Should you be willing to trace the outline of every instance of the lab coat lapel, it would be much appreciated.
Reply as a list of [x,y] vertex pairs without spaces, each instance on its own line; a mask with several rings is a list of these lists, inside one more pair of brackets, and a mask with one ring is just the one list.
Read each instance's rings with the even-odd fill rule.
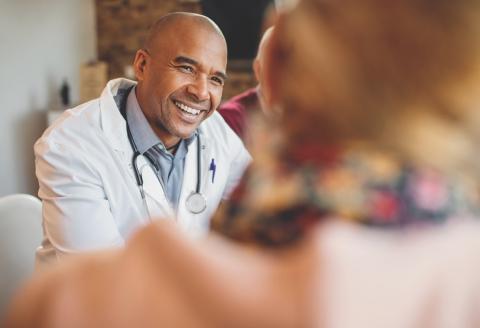
[[[133,152],[126,130],[126,122],[115,102],[114,97],[118,92],[119,89],[124,89],[134,86],[136,82],[125,79],[116,79],[109,82],[103,92],[100,98],[101,118],[101,126],[105,136],[119,156],[132,180],[136,187],[136,183],[134,169],[132,164]],[[174,217],[174,211],[168,203],[161,185],[153,171],[144,157],[140,156],[137,163],[139,170],[143,170],[143,185],[146,196],[147,205],[151,216]]]
[[150,165],[147,161],[144,156],[139,156],[137,162],[138,169],[142,176],[143,180],[143,186],[150,214],[152,217],[161,216],[167,216],[170,218],[174,218],[174,212],[171,206],[168,201],[161,183],[158,178],[154,171]]
[[107,85],[104,89],[100,98],[101,128],[106,139],[118,156],[120,160],[124,165],[126,171],[131,178],[132,184],[132,189],[136,186],[136,182],[132,164],[133,151],[127,133],[126,121],[122,115],[113,97],[117,95],[120,89],[130,88],[135,85],[134,81],[119,78],[109,81]]
[[100,98],[101,126],[105,136],[114,149],[121,152],[131,151],[131,148],[126,131],[126,122],[115,102],[114,97],[120,89],[130,88],[135,85],[136,82],[125,79],[116,79],[109,82],[103,91]]
[[101,126],[105,137],[116,153],[131,178],[132,186],[136,186],[136,181],[132,163],[133,154],[133,150],[129,140],[127,132],[126,121],[122,115],[113,97],[117,95],[120,89],[130,88],[135,85],[134,81],[119,78],[109,81],[102,93],[100,100]]

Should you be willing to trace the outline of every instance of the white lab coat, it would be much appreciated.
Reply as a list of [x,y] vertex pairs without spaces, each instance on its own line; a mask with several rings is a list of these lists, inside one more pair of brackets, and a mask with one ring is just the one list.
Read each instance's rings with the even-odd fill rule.
[[[126,122],[112,97],[120,90],[136,83],[125,79],[116,79],[109,82],[100,97],[65,112],[43,135],[35,144],[36,175],[39,181],[39,196],[43,202],[44,241],[37,252],[37,263],[49,262],[63,254],[123,245],[132,233],[150,221],[135,178],[131,162],[133,153],[126,131]],[[169,204],[160,183],[151,169],[144,176],[144,188],[150,214],[156,218],[173,218],[190,235],[196,237],[204,235],[208,230],[210,218],[222,199],[226,198],[239,181],[251,158],[241,141],[217,112],[200,124],[199,130],[201,142],[201,192],[207,199],[207,209],[201,214],[192,214],[185,207],[186,198],[196,189],[197,177],[197,139],[190,144],[185,162],[184,176],[177,213]],[[215,178],[209,168],[212,158],[216,163]]]

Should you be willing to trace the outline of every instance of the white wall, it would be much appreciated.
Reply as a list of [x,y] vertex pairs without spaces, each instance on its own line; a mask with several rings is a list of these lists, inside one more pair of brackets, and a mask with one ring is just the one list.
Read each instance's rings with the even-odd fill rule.
[[66,78],[71,87],[71,98],[74,102],[78,101],[79,64],[97,58],[96,45],[95,10],[94,0],[0,0],[0,197],[8,194],[22,192],[36,194],[38,188],[34,173],[33,145],[46,126],[46,111],[59,105],[59,91],[62,81]]

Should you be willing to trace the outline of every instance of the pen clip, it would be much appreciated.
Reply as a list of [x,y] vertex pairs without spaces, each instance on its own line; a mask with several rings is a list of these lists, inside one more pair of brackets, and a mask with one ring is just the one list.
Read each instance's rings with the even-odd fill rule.
[[213,185],[214,181],[216,170],[216,165],[214,159],[215,158],[212,158],[209,168],[210,171],[212,171],[212,183]]

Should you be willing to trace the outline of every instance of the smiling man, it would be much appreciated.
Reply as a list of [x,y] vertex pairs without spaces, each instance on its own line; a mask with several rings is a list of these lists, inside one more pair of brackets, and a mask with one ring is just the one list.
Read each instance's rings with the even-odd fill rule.
[[35,144],[36,172],[40,184],[39,195],[43,202],[44,240],[37,252],[37,260],[42,264],[65,254],[122,245],[138,228],[155,219],[173,219],[193,237],[201,236],[208,230],[210,218],[221,201],[226,198],[236,185],[250,160],[250,156],[239,139],[228,127],[216,111],[221,99],[224,82],[226,78],[227,49],[225,40],[217,25],[205,16],[189,13],[172,13],[161,18],[151,28],[143,48],[137,51],[134,62],[137,83],[126,79],[116,79],[109,82],[99,98],[67,111],[44,134]]
[[165,16],[155,24],[146,43],[146,48],[138,51],[135,60],[134,65],[138,82],[136,93],[139,104],[145,116],[153,130],[167,148],[175,145],[181,140],[190,137],[200,123],[206,118],[213,114],[220,102],[224,83],[226,76],[225,72],[227,61],[226,42],[218,27],[205,17],[200,15],[175,13]]

